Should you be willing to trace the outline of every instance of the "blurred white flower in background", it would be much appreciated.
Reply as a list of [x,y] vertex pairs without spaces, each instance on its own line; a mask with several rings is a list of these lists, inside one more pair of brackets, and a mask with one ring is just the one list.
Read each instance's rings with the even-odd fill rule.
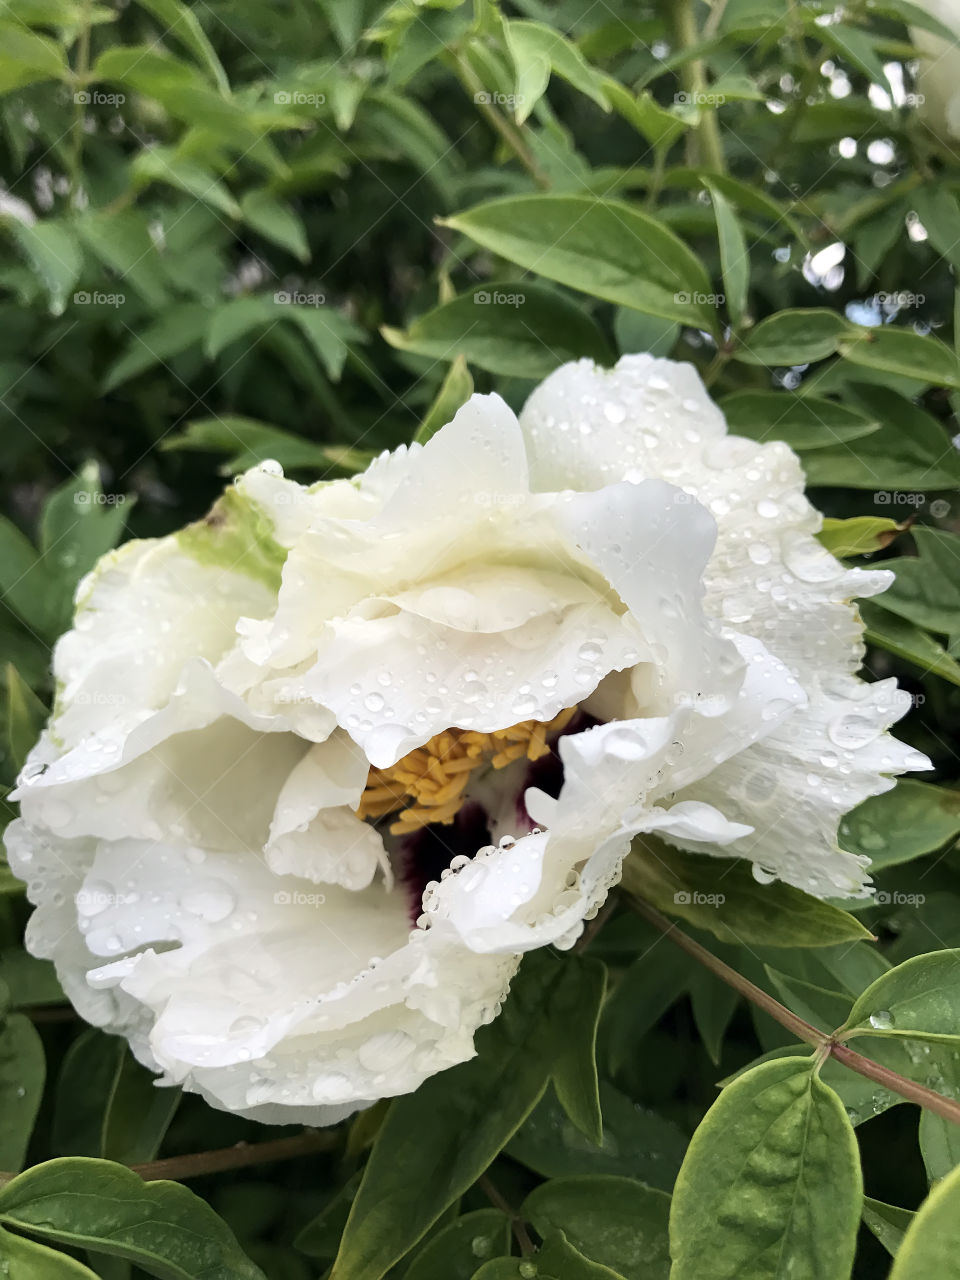
[[633,835],[651,831],[680,849],[751,859],[757,871],[821,896],[867,893],[864,862],[836,846],[839,817],[926,759],[883,732],[910,704],[891,680],[869,685],[858,679],[862,628],[850,598],[881,592],[891,575],[842,567],[813,537],[822,519],[804,498],[801,465],[787,446],[732,437],[692,367],[639,354],[606,371],[585,360],[559,369],[534,392],[518,420],[498,396],[474,396],[430,442],[382,455],[358,478],[301,487],[267,463],[241,477],[203,521],[167,538],[130,543],[105,558],[80,587],[75,626],[56,646],[56,710],[20,781],[21,819],[8,832],[9,859],[36,904],[28,945],[54,961],[68,995],[88,1021],[126,1036],[139,1060],[218,1106],[271,1121],[332,1121],[370,1100],[411,1090],[433,1073],[472,1056],[475,1028],[495,1016],[523,951],[572,944],[616,881]]
[[920,65],[917,84],[923,99],[920,109],[922,117],[934,132],[960,140],[960,4],[955,0],[914,0],[915,7],[944,25],[953,35],[952,41],[918,27],[911,27],[910,32],[912,41],[925,56]]

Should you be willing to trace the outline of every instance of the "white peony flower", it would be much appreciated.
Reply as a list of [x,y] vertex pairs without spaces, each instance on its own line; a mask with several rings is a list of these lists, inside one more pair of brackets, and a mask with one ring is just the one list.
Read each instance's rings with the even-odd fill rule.
[[922,28],[912,27],[909,32],[913,43],[924,55],[917,77],[918,91],[922,97],[921,112],[923,118],[933,131],[951,138],[960,138],[960,8],[955,0],[914,0],[915,5],[956,34],[952,43]]
[[910,703],[892,682],[860,682],[861,627],[850,598],[881,592],[891,575],[844,568],[814,538],[821,519],[804,497],[802,468],[787,446],[732,437],[692,367],[639,354],[605,371],[585,360],[559,369],[534,392],[518,420],[497,395],[475,395],[431,442],[382,455],[357,479],[300,487],[269,463],[242,476],[204,521],[168,538],[130,543],[105,558],[79,589],[75,626],[56,646],[57,707],[20,780],[21,818],[8,833],[9,860],[38,906],[28,929],[31,950],[54,960],[68,995],[88,1021],[127,1036],[139,1060],[218,1106],[271,1121],[330,1122],[374,1098],[411,1091],[429,1075],[472,1056],[475,1028],[494,1017],[523,951],[548,944],[569,947],[606,897],[635,833],[652,832],[681,849],[751,859],[759,871],[821,896],[867,893],[864,861],[837,849],[839,817],[926,759],[883,732]]

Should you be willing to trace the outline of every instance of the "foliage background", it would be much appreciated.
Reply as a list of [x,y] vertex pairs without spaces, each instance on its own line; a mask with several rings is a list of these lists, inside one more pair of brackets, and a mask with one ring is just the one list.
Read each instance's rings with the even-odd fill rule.
[[[737,432],[797,447],[837,554],[891,562],[897,586],[867,608],[869,676],[897,675],[916,703],[899,732],[933,759],[936,772],[862,808],[843,828],[844,845],[876,858],[881,896],[858,915],[880,942],[842,940],[809,908],[791,933],[781,898],[727,883],[725,906],[679,911],[705,945],[801,1016],[827,1029],[843,1022],[853,999],[893,964],[960,946],[957,762],[960,621],[955,270],[960,264],[960,168],[953,142],[919,108],[910,24],[950,35],[907,0],[854,0],[842,10],[798,0],[632,3],[291,0],[267,7],[249,0],[3,0],[0,32],[0,490],[8,518],[0,526],[3,782],[9,787],[50,702],[49,656],[80,576],[117,540],[167,532],[202,514],[230,474],[269,457],[303,480],[341,475],[446,419],[474,384],[519,406],[537,380],[566,359],[648,349],[697,363]],[[392,1109],[334,1273],[338,1280],[531,1277],[666,1277],[668,1199],[689,1139],[716,1096],[716,1082],[794,1039],[625,909],[559,977],[552,957],[527,965],[504,1018],[483,1040],[479,1070],[456,1072]],[[328,1273],[385,1107],[329,1133],[300,1161],[197,1176],[190,1185],[238,1237],[248,1263],[210,1212],[187,1197],[165,1205],[150,1245],[111,1246],[110,1215],[130,1189],[113,1166],[57,1165],[66,1187],[90,1190],[47,1256],[0,1194],[0,1254],[24,1276],[79,1275],[73,1256],[101,1275],[314,1277]],[[47,967],[24,954],[22,885],[0,881],[0,969],[10,1010],[0,1032],[0,1167],[13,1170],[64,1155],[135,1163],[283,1136],[152,1088],[120,1043],[73,1020]],[[956,1129],[908,1104],[831,1063],[824,1073],[856,1127],[867,1194],[895,1209],[867,1205],[852,1274],[884,1276],[909,1214],[960,1159]],[[960,996],[925,1014],[895,1069],[949,1097],[960,1089]],[[801,1189],[809,1239],[786,1244],[802,1275],[849,1276],[841,1193],[825,1179]],[[743,1205],[740,1245],[721,1232],[697,1258],[675,1262],[674,1276],[784,1275],[767,1261],[735,1262],[739,1246],[778,1240],[774,1192]],[[595,1145],[593,1092],[560,1050],[556,1027],[585,1026],[588,1065],[593,1013],[605,1137]],[[388,1204],[400,1178],[427,1216],[418,1235]],[[844,1238],[813,1265],[808,1240]],[[675,885],[645,888],[670,911],[681,870]],[[504,1205],[520,1214],[512,1242]],[[177,1223],[205,1241],[184,1246]],[[711,869],[690,886],[709,893]]]

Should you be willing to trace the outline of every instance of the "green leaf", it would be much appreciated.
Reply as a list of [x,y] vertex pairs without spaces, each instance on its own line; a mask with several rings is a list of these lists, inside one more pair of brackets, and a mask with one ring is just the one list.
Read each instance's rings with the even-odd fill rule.
[[953,487],[960,485],[960,459],[954,455],[944,428],[936,419],[893,390],[859,384],[855,388],[856,400],[872,420],[881,424],[871,435],[869,445],[864,444],[857,452],[848,448],[824,449],[803,457],[809,484],[863,488],[877,490],[875,502],[894,504],[898,492]]
[[63,622],[65,627],[72,613],[72,599],[75,586],[100,558],[118,544],[124,530],[128,504],[125,495],[104,494],[101,488],[99,466],[87,461],[74,477],[53,492],[44,505],[40,525],[40,549],[51,576],[61,580],[66,610]]
[[231,218],[242,218],[241,208],[223,183],[207,168],[193,160],[177,154],[173,149],[160,145],[139,151],[131,167],[131,179],[136,187],[144,187],[153,182],[160,182],[180,189]]
[[955,195],[942,185],[926,185],[916,189],[911,196],[911,201],[932,245],[955,269],[960,270],[960,206]]
[[305,229],[301,219],[288,204],[283,203],[266,191],[249,191],[239,202],[243,220],[271,242],[285,249],[303,263],[310,262],[311,253]]
[[656,356],[669,356],[675,345],[680,333],[680,326],[675,322],[644,314],[627,307],[620,307],[615,311],[613,327],[619,351],[624,354],[646,352]]
[[164,364],[194,346],[199,351],[202,339],[208,328],[210,313],[207,308],[197,303],[187,303],[172,306],[162,312],[157,320],[133,336],[129,346],[110,367],[104,379],[103,392],[112,391],[130,379],[160,364]]
[[957,1169],[934,1188],[919,1210],[907,1231],[897,1252],[888,1280],[953,1280],[957,1275],[957,1260],[960,1255],[960,1169]]
[[836,353],[842,339],[856,333],[856,329],[839,313],[826,309],[809,308],[782,311],[766,318],[746,335],[742,335],[733,353],[734,358],[745,363],[770,367],[802,365],[820,360]]
[[[286,309],[275,302],[274,298],[266,295],[252,295],[237,298],[220,304],[212,313],[204,345],[205,354],[211,359],[216,359],[227,347],[252,333],[268,329],[285,318]],[[250,351],[259,339],[248,345]]]
[[0,26],[0,94],[46,79],[66,79],[69,75],[69,70],[63,50],[52,40],[29,30],[20,22],[2,22]]
[[841,558],[871,554],[886,547],[904,529],[897,522],[885,517],[860,516],[847,519],[825,519],[821,530],[817,536],[822,545],[834,555]]
[[676,1126],[653,1111],[640,1106],[605,1082],[601,1082],[600,1093],[604,1130],[602,1146],[593,1145],[571,1122],[551,1092],[544,1097],[507,1147],[507,1154],[546,1178],[598,1173],[634,1177],[649,1185],[668,1190],[672,1185],[686,1146],[685,1136]]
[[913,779],[901,778],[892,790],[866,800],[842,819],[839,831],[839,840],[842,847],[853,853],[870,856],[874,870],[907,862],[939,849],[960,835],[960,792]]
[[919,627],[884,609],[879,603],[872,601],[860,601],[858,607],[866,626],[865,637],[868,642],[897,655],[916,665],[924,675],[930,673],[938,675],[956,685],[960,685],[960,665],[951,657],[943,646]]
[[7,1014],[0,1029],[0,1165],[3,1169],[16,1171],[22,1168],[42,1097],[45,1075],[45,1056],[42,1042],[30,1019],[22,1014]]
[[830,1280],[847,1280],[853,1261],[862,1197],[859,1157],[853,1131],[839,1098],[816,1077],[810,1060],[780,1059],[755,1067],[726,1087],[695,1132],[675,1187],[670,1216],[671,1247],[674,1263],[670,1280],[734,1280],[742,1276],[780,1276],[787,1261],[791,1275]]
[[504,21],[506,41],[516,69],[516,102],[515,115],[518,123],[524,123],[547,88],[551,70],[606,110],[610,108],[603,88],[604,77],[589,66],[578,48],[550,26],[537,21]]
[[146,1163],[154,1159],[181,1100],[181,1091],[174,1087],[158,1087],[156,1076],[134,1060],[128,1052],[121,1059],[108,1100],[102,1128],[102,1153],[106,1158],[128,1165]]
[[[77,220],[76,229],[82,241],[98,260],[118,277],[117,284],[130,284],[150,307],[159,310],[167,303],[167,292],[160,255],[149,232],[149,224],[145,215],[136,210],[102,211],[89,211]],[[111,282],[103,282],[107,292],[111,291]]]
[[580,291],[657,316],[713,329],[717,328],[715,309],[710,303],[709,280],[700,261],[685,244],[660,222],[624,203],[570,195],[534,195],[494,200],[442,221],[507,260]]
[[931,1184],[949,1175],[960,1163],[960,1126],[926,1109],[921,1110],[918,1134],[920,1148],[927,1174]]
[[6,720],[4,737],[7,751],[16,772],[20,771],[30,750],[38,739],[48,715],[47,709],[24,681],[13,664],[8,662],[5,669],[6,697],[5,716]]
[[294,304],[282,308],[288,313],[287,318],[300,328],[310,346],[322,364],[332,381],[339,381],[348,352],[348,342],[353,341],[361,342],[366,340],[366,333],[346,317],[332,307]]
[[943,530],[918,527],[914,532],[919,556],[903,557],[885,563],[896,575],[894,584],[884,593],[882,607],[921,627],[947,635],[953,634],[957,629],[960,616],[960,585],[956,570],[960,562],[960,536]]
[[198,62],[206,69],[219,89],[226,94],[230,91],[226,73],[213,47],[205,33],[194,11],[180,0],[138,0],[139,5],[153,14],[164,27],[164,35],[168,33],[196,57]]
[[670,1197],[665,1193],[628,1178],[608,1176],[557,1178],[543,1184],[528,1195],[520,1214],[532,1224],[542,1238],[555,1231],[562,1231],[569,1242],[584,1256],[611,1269],[629,1280],[667,1280],[670,1268],[668,1229]]
[[41,280],[49,296],[51,313],[62,315],[82,269],[83,259],[75,234],[65,225],[52,219],[30,225],[17,221],[12,224],[11,232],[22,253]]
[[885,973],[868,987],[854,1003],[842,1033],[844,1040],[861,1034],[936,1041],[960,1049],[960,950],[946,949],[911,958]]
[[[813,396],[799,396],[788,392],[738,391],[724,398],[720,403],[732,432],[758,441],[781,440],[797,451],[814,450],[845,443],[877,432],[879,421],[855,409],[837,402]],[[810,459],[804,457],[804,466],[810,466]]]
[[[568,1241],[563,1231],[553,1231],[546,1236],[536,1256],[537,1277],[556,1277],[556,1280],[626,1280],[619,1273],[586,1257]],[[522,1278],[524,1271],[521,1263],[517,1268],[516,1275]]]
[[98,1280],[97,1274],[78,1261],[37,1242],[4,1230],[0,1230],[0,1269],[13,1280]]
[[447,361],[461,355],[474,366],[507,376],[542,378],[563,363],[585,356],[605,364],[613,363],[611,353],[600,329],[580,304],[549,287],[533,282],[489,282],[442,304],[415,320],[405,332],[385,326],[380,332],[395,348]]
[[104,1131],[109,1103],[120,1069],[125,1050],[124,1041],[118,1037],[108,1035],[96,1028],[89,1027],[74,1040],[64,1058],[58,1077],[51,1147],[60,1156],[100,1156],[104,1154]]
[[66,998],[57,979],[53,964],[49,961],[40,959],[29,954],[19,946],[0,950],[0,981],[9,990],[12,1008],[39,1005],[66,1004]]
[[852,915],[781,882],[760,885],[746,862],[673,851],[653,852],[639,839],[624,864],[622,887],[626,892],[710,932],[724,942],[782,947],[818,947],[872,936]]
[[456,413],[473,393],[474,383],[466,361],[462,355],[458,355],[451,364],[437,395],[413,438],[415,443],[425,444],[439,429],[452,421]]
[[134,1172],[104,1160],[62,1157],[33,1167],[0,1189],[0,1221],[47,1240],[74,1247],[87,1248],[128,1260],[162,1280],[264,1280],[263,1273],[243,1254],[231,1232],[206,1203],[181,1184],[164,1181],[145,1183]]
[[891,326],[840,335],[844,339],[839,344],[840,353],[851,363],[865,367],[899,374],[927,383],[960,390],[960,362],[954,352],[938,339]]
[[266,423],[236,415],[226,414],[214,418],[200,419],[187,423],[182,433],[164,438],[160,447],[165,450],[181,450],[224,453],[230,455],[218,469],[221,474],[236,474],[267,460],[277,461],[286,469],[309,469],[324,478],[332,469],[349,473],[364,469],[374,456],[370,453],[345,446],[323,445]]
[[[862,1212],[862,1220],[890,1255],[895,1257],[906,1232],[916,1216],[914,1212],[865,1197]],[[930,1113],[924,1112],[922,1117]]]
[[[597,1030],[606,990],[606,968],[597,960],[586,958],[578,966],[577,983],[567,982],[564,989],[567,1017],[568,1033],[560,1042],[553,1066],[552,1079],[556,1095],[567,1115],[581,1133],[598,1146],[602,1141],[603,1130],[596,1061]],[[556,1016],[563,1018],[564,1009],[558,996]]]
[[742,326],[747,310],[750,273],[750,258],[745,238],[733,207],[715,184],[707,182],[717,223],[720,252],[721,267],[728,313],[735,328]]
[[740,997],[735,990],[719,980],[707,970],[699,968],[692,980],[690,987],[691,1006],[697,1031],[710,1058],[715,1066],[719,1065],[725,1034],[739,1003]]
[[635,95],[618,81],[610,77],[603,79],[604,93],[615,111],[630,123],[654,148],[667,148],[690,126],[690,122],[660,105],[648,91]]
[[471,1280],[483,1259],[509,1252],[511,1235],[511,1220],[499,1209],[482,1209],[464,1215],[442,1229],[416,1254],[404,1276],[405,1280]]
[[[566,1035],[571,993],[580,989],[582,960],[572,955],[560,959],[545,951],[528,953],[520,980],[515,981],[501,1017],[478,1034],[478,1057],[431,1078],[413,1094],[395,1100],[379,1132],[347,1223],[330,1280],[379,1280],[422,1236],[439,1215],[481,1175],[540,1099],[551,1073],[554,1057]],[[300,1238],[309,1243],[310,1226]]]

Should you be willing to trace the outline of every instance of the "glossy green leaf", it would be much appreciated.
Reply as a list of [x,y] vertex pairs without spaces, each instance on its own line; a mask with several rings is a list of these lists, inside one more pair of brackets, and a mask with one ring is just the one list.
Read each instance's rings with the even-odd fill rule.
[[197,420],[187,423],[183,431],[164,440],[160,446],[165,450],[184,450],[221,453],[229,455],[218,469],[221,474],[231,475],[239,473],[268,460],[278,461],[283,468],[294,470],[309,469],[315,478],[326,478],[331,470],[348,473],[364,469],[373,457],[369,452],[342,446],[324,445],[263,422],[235,415],[221,415],[215,418]]
[[62,49],[51,39],[28,29],[19,21],[0,23],[0,94],[40,81],[51,79],[66,79],[69,73],[68,65]]
[[470,1280],[485,1258],[493,1258],[509,1252],[511,1236],[511,1220],[499,1209],[480,1209],[464,1215],[443,1228],[416,1254],[404,1276],[404,1280],[459,1280]]
[[29,1018],[21,1013],[7,1014],[0,1028],[0,1169],[16,1171],[22,1168],[42,1097],[45,1075],[45,1054],[40,1037]]
[[153,14],[171,36],[185,47],[209,73],[214,82],[222,92],[229,92],[229,85],[225,71],[195,12],[180,0],[137,0],[138,4]]
[[854,853],[867,855],[872,859],[873,869],[900,864],[934,851],[960,835],[960,792],[909,778],[901,778],[893,789],[865,801],[842,819],[838,836],[842,847]]
[[[720,401],[731,431],[758,441],[782,440],[795,450],[804,451],[845,444],[876,432],[879,421],[847,405],[814,396],[799,396],[789,392],[747,391],[734,392]],[[809,459],[805,458],[804,464],[809,465]]]
[[305,263],[310,260],[310,248],[301,218],[289,206],[266,191],[261,190],[248,192],[240,201],[240,208],[244,221],[268,240],[289,252],[300,261]]
[[112,1162],[82,1158],[62,1158],[35,1166],[0,1189],[0,1221],[49,1242],[93,1250],[129,1260],[160,1280],[264,1280],[263,1273],[243,1254],[231,1232],[203,1200],[179,1183],[163,1181],[144,1183],[137,1174]]
[[540,1099],[567,1031],[570,1002],[581,989],[583,964],[574,956],[557,958],[542,951],[527,955],[522,976],[513,985],[502,1015],[478,1035],[478,1057],[430,1079],[413,1094],[396,1100],[381,1127],[346,1226],[330,1280],[379,1280],[416,1243],[444,1209],[480,1176]]
[[465,358],[460,354],[453,361],[435,398],[414,437],[416,443],[425,443],[442,427],[451,422],[459,409],[473,394],[474,382]]
[[925,382],[956,389],[960,388],[960,362],[954,352],[939,339],[898,328],[886,327],[881,329],[862,330],[858,335],[842,335],[844,340],[839,344],[840,352],[849,362],[866,367],[896,373]]
[[918,528],[914,533],[919,557],[904,557],[887,563],[895,572],[896,580],[883,597],[883,607],[926,629],[948,635],[957,630],[957,620],[960,615],[960,536],[945,530]]
[[570,1244],[590,1260],[609,1267],[628,1280],[667,1280],[670,1268],[668,1229],[670,1196],[631,1179],[608,1176],[556,1178],[543,1184],[528,1196],[522,1207],[522,1216],[533,1225],[539,1235],[545,1237],[552,1231],[562,1231]]
[[598,1146],[585,1137],[568,1118],[557,1100],[548,1092],[507,1147],[507,1154],[544,1177],[555,1178],[573,1175],[606,1174],[631,1177],[663,1190],[670,1190],[686,1146],[686,1138],[678,1127],[651,1109],[639,1106],[604,1081],[600,1088],[604,1133],[602,1144]]
[[106,1158],[129,1165],[146,1163],[154,1159],[181,1100],[181,1091],[175,1087],[158,1087],[156,1076],[137,1062],[129,1053],[124,1053],[108,1099],[102,1127],[102,1153]]
[[703,855],[651,852],[638,840],[624,865],[623,890],[716,935],[721,941],[787,947],[817,947],[871,936],[852,915],[781,882],[759,884],[747,863]]
[[931,1184],[948,1176],[960,1163],[960,1126],[927,1109],[921,1109],[918,1135],[922,1158]]
[[385,338],[396,348],[447,361],[460,355],[476,367],[509,376],[543,378],[561,364],[584,356],[609,365],[613,359],[602,333],[581,304],[548,287],[533,282],[499,281],[481,285],[439,306],[415,320],[405,332],[388,327],[382,330]]
[[528,118],[547,87],[551,71],[568,81],[572,86],[589,97],[606,111],[610,109],[603,87],[603,77],[588,64],[578,48],[553,28],[541,22],[505,21],[506,42],[516,69],[516,118],[520,124]]
[[708,276],[691,250],[660,222],[622,202],[561,195],[536,195],[495,200],[446,219],[445,224],[462,232],[491,251],[545,277],[600,298],[668,319],[715,328],[717,323]]
[[97,1274],[75,1259],[40,1243],[5,1230],[0,1229],[0,1269],[12,1280],[98,1280]]
[[742,335],[734,353],[734,358],[746,363],[771,367],[801,365],[823,359],[835,353],[842,339],[856,332],[853,326],[838,313],[827,309],[809,308],[800,310],[786,310],[766,318],[746,335]]
[[750,257],[745,237],[733,207],[717,186],[708,182],[717,224],[722,274],[728,313],[735,327],[741,326],[746,315],[750,274]]
[[885,973],[863,992],[853,1005],[845,1027],[844,1038],[861,1034],[916,1038],[945,1042],[960,1051],[960,949],[945,949],[913,957]]
[[12,663],[7,663],[5,670],[5,684],[6,694],[4,736],[5,746],[15,770],[19,773],[31,748],[36,743],[48,715],[47,709],[24,681]]
[[902,531],[902,526],[887,517],[860,516],[847,519],[826,519],[817,538],[831,553],[839,558],[868,555],[884,548]]
[[675,345],[681,328],[676,322],[645,314],[626,307],[619,307],[615,313],[613,327],[618,349],[623,354],[646,352],[655,356],[669,356]]
[[895,1256],[906,1232],[915,1217],[914,1212],[865,1197],[862,1213],[863,1222],[891,1256]]
[[606,971],[604,965],[595,959],[587,958],[580,962],[579,983],[568,983],[556,1001],[556,1017],[564,1019],[563,998],[567,1000],[566,1008],[568,1032],[559,1043],[552,1070],[553,1087],[566,1114],[582,1134],[598,1146],[602,1141],[602,1120],[596,1059],[596,1046],[598,1026],[606,990]]
[[860,601],[858,607],[866,626],[865,636],[868,642],[907,660],[916,666],[922,674],[935,674],[956,685],[960,685],[960,666],[940,643],[918,626],[888,611],[875,601]]
[[823,1280],[847,1280],[853,1260],[862,1198],[859,1156],[853,1132],[839,1098],[816,1078],[810,1060],[780,1059],[756,1067],[726,1087],[696,1130],[675,1187],[669,1220],[674,1280],[736,1280],[747,1275],[771,1278],[787,1274],[781,1267],[788,1261],[791,1276]]
[[958,1262],[960,1255],[960,1168],[936,1186],[920,1208],[904,1236],[896,1255],[888,1280],[952,1280],[959,1275]]
[[83,263],[82,253],[73,230],[64,223],[47,219],[31,225],[17,221],[12,224],[11,231],[22,253],[40,279],[49,297],[51,311],[58,315],[64,311],[80,275]]

